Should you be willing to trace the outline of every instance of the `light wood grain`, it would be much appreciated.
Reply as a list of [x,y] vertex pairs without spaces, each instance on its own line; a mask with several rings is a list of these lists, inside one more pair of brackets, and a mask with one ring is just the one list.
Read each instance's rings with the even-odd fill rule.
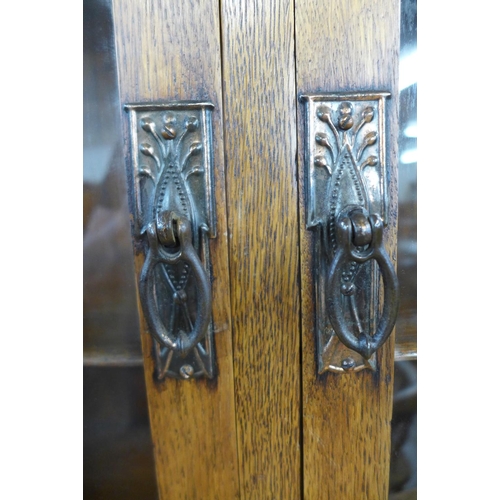
[[[154,382],[151,340],[144,319],[141,315],[141,331],[151,427],[154,445],[158,486],[161,499],[228,499],[239,498],[234,401],[232,348],[228,270],[223,144],[219,9],[218,1],[156,0],[114,0],[114,10],[120,95],[121,103],[136,102],[183,100],[208,100],[214,104],[213,123],[215,184],[218,236],[210,244],[213,272],[213,314],[218,375],[215,381],[200,380],[187,382],[168,379],[160,383]],[[136,257],[136,271],[140,272],[144,256],[139,253]]]
[[[299,160],[301,231],[303,424],[304,499],[380,500],[387,499],[390,455],[390,426],[392,410],[392,391],[394,334],[379,352],[377,374],[368,371],[339,375],[331,373],[318,377],[315,357],[314,320],[313,258],[312,235],[305,227],[304,159],[301,153]],[[395,0],[349,0],[327,1],[295,0],[297,86],[299,93],[371,90],[389,90],[394,96],[388,102],[388,164],[391,168],[390,189],[391,200],[389,226],[385,232],[386,246],[395,259],[397,219],[396,195],[397,95],[396,79],[399,42],[399,2]],[[304,142],[304,115],[301,106],[299,124],[299,138],[302,151]]]
[[222,0],[225,146],[228,212],[230,236],[231,305],[234,335],[234,363],[238,450],[242,496],[247,499],[298,499],[301,495],[300,439],[300,327],[298,274],[299,270],[296,165],[296,93],[294,71],[294,41],[293,2],[282,0],[271,2],[260,1]]

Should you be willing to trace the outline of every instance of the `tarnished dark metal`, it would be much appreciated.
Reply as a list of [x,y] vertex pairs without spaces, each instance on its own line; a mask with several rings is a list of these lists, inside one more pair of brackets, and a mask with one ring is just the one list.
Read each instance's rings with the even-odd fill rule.
[[[386,341],[394,326],[399,302],[398,284],[392,260],[384,249],[382,240],[388,212],[385,137],[385,100],[391,95],[386,92],[345,93],[304,95],[300,97],[306,104],[306,165],[307,227],[315,231],[315,259],[316,331],[318,346],[318,372],[332,371],[339,372],[359,371],[366,368],[375,369],[375,360],[372,354]],[[382,313],[379,320],[379,302],[380,274],[384,284],[384,301]]]
[[372,241],[372,227],[368,219],[364,213],[360,210],[354,210],[350,215],[350,221],[352,225],[353,235],[353,241],[356,246],[364,246],[368,244]]
[[213,345],[213,327],[211,319],[211,276],[208,238],[216,237],[211,140],[211,118],[212,104],[188,101],[163,104],[133,104],[125,106],[130,115],[130,133],[132,154],[133,230],[136,244],[146,255],[139,282],[139,292],[143,313],[154,341],[154,353],[156,364],[156,377],[160,380],[166,377],[185,379],[214,376],[215,364]]
[[[383,224],[381,218],[375,214],[368,217],[372,235],[371,241],[367,242],[365,246],[357,246],[356,237],[353,233],[353,215],[363,212],[355,210],[350,217],[340,213],[336,225],[336,231],[338,247],[328,272],[326,291],[326,300],[329,317],[335,331],[342,343],[351,349],[359,353],[368,360],[375,351],[386,341],[392,330],[396,320],[399,302],[399,286],[395,270],[386,251],[383,246]],[[354,294],[355,286],[352,281],[345,281],[345,274],[343,270],[351,262],[362,264],[372,259],[377,262],[383,279],[384,287],[384,303],[382,315],[378,323],[375,333],[371,335],[365,331],[360,321],[355,322],[356,335],[352,331],[352,326],[346,321],[343,309],[342,297],[339,291],[348,297],[349,305],[357,320],[356,306],[354,302]]]
[[[206,333],[210,321],[211,307],[211,295],[210,284],[204,268],[192,244],[191,223],[186,219],[178,216],[171,212],[163,212],[166,217],[177,221],[177,229],[174,233],[179,242],[179,246],[171,251],[164,247],[157,232],[158,225],[156,221],[152,221],[147,228],[149,250],[141,273],[139,290],[145,316],[152,334],[160,344],[184,357],[196,346]],[[185,263],[193,277],[197,298],[196,317],[194,325],[188,320],[192,331],[186,332],[180,329],[175,337],[161,319],[155,287],[155,269],[157,265],[165,264],[169,266],[174,266],[181,263]],[[184,308],[188,297],[184,288],[172,286],[172,289],[176,288],[172,296],[174,303]]]

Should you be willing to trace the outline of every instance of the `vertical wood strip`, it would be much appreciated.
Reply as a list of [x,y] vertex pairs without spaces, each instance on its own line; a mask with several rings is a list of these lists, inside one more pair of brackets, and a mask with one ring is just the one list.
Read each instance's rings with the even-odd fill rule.
[[[313,248],[311,232],[306,230],[304,179],[304,107],[300,107],[298,120],[299,140],[299,183],[301,206],[301,237],[303,396],[304,499],[332,499],[381,500],[387,498],[390,460],[390,425],[392,413],[392,390],[394,334],[378,353],[379,371],[374,374],[368,371],[348,374],[327,373],[320,377],[317,374],[314,328]],[[397,220],[396,187],[397,143],[397,80],[399,41],[399,0],[353,0],[323,1],[295,0],[297,86],[299,93],[376,90],[389,90],[393,96],[387,103],[387,161],[391,173],[389,191],[391,197],[389,226],[384,235],[389,254],[395,257]]]
[[[234,402],[233,371],[230,309],[223,146],[219,4],[217,0],[208,0],[203,2],[184,0],[115,0],[114,4],[120,96],[121,103],[184,100],[207,100],[214,103],[213,124],[215,188],[218,234],[216,240],[209,240],[213,271],[213,313],[217,370],[217,380],[178,381],[170,378],[158,383],[153,380],[152,342],[143,317],[141,315],[141,331],[150,417],[155,453],[158,486],[161,499],[220,499],[239,498]],[[138,274],[142,266],[143,255],[136,255],[136,269]]]
[[298,275],[299,270],[296,165],[296,94],[295,81],[293,3],[287,0],[222,0],[224,101],[226,167],[230,251],[231,305],[233,322],[235,391],[240,477],[243,497],[247,499],[299,499],[301,494],[300,445],[300,328]]

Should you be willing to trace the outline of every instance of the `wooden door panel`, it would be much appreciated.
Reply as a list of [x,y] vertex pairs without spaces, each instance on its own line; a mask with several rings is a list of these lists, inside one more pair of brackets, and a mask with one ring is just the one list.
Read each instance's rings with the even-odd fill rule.
[[[153,379],[154,361],[152,355],[152,343],[143,315],[140,320],[147,392],[160,498],[211,499],[239,498],[239,493],[234,404],[233,365],[228,266],[223,143],[219,5],[217,1],[155,0],[115,0],[114,8],[120,95],[121,104],[140,102],[164,102],[180,100],[194,100],[209,101],[215,105],[213,116],[213,144],[216,206],[218,233],[217,238],[209,241],[213,272],[212,294],[217,374],[215,380],[202,379],[183,381],[173,379],[157,382]],[[144,256],[138,252],[135,257],[137,274],[141,271]],[[127,117],[123,116],[124,136],[128,136]],[[130,151],[128,143],[125,151]]]
[[299,265],[296,163],[296,95],[294,61],[294,35],[293,2],[282,0],[272,2],[258,1],[222,0],[224,95],[224,115],[231,288],[231,308],[233,324],[235,393],[240,477],[243,499],[297,499],[301,497],[300,431],[300,340]]
[[[299,153],[302,310],[303,465],[305,499],[340,499],[379,500],[387,497],[390,459],[390,427],[392,408],[392,391],[394,336],[377,353],[378,371],[374,373],[367,370],[355,373],[340,374],[328,373],[318,376],[316,361],[313,273],[313,235],[306,228],[304,165],[304,109],[300,108],[298,124]],[[391,256],[395,256],[397,211],[396,183],[397,147],[397,68],[399,41],[399,1],[345,0],[312,2],[308,0],[295,0],[297,93],[379,90],[391,92],[392,96],[387,105],[387,141],[388,165],[392,168],[389,187],[391,203],[389,225],[384,235],[386,248]]]
[[[164,102],[180,100],[200,100],[213,102],[213,142],[218,235],[209,243],[214,280],[212,284],[217,370],[216,380],[181,381],[170,379],[156,383],[153,376],[152,342],[143,315],[140,319],[145,372],[160,498],[339,499],[380,500],[388,496],[394,336],[377,352],[378,371],[317,376],[315,345],[312,235],[306,228],[304,181],[304,115],[297,98],[299,93],[371,90],[388,90],[393,96],[387,107],[388,165],[392,168],[389,186],[391,215],[384,239],[390,255],[395,258],[396,221],[397,67],[399,40],[399,4],[398,0],[310,1],[209,0],[204,2],[177,0],[114,0],[114,16],[121,104],[136,102]],[[135,254],[137,275],[143,266],[144,255]],[[128,137],[126,116],[123,136]]]

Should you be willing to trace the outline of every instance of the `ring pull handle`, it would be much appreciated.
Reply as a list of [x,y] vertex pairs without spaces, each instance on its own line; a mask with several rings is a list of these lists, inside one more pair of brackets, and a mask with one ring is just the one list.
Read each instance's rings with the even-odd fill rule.
[[[373,214],[367,217],[360,207],[351,211],[348,215],[341,213],[336,220],[336,233],[337,249],[328,271],[326,286],[326,293],[327,311],[332,325],[341,342],[346,346],[362,355],[365,359],[369,359],[375,351],[379,349],[389,337],[395,324],[399,305],[399,285],[395,269],[383,245],[383,222],[379,214]],[[350,262],[362,264],[372,259],[377,262],[382,276],[384,288],[384,297],[383,312],[375,331],[372,335],[363,330],[359,319],[355,301],[356,286],[346,276],[344,270]],[[346,319],[343,304],[347,299],[349,303],[350,314],[353,320],[352,324],[357,325],[358,335],[352,332]]]
[[354,373],[366,369],[376,371],[378,360],[372,354],[386,341],[394,326],[398,307],[398,284],[393,264],[383,245],[383,233],[395,236],[395,219],[397,212],[394,197],[396,176],[391,174],[395,168],[393,152],[387,148],[386,117],[391,93],[384,91],[360,91],[301,94],[301,99],[304,103],[305,129],[304,183],[307,228],[313,232],[311,244],[304,247],[312,258],[306,261],[311,274],[314,298],[317,373]]
[[[192,233],[191,226],[188,220],[170,211],[165,211],[147,226],[147,234],[150,251],[147,255],[140,277],[139,291],[142,298],[143,310],[152,335],[161,345],[184,356],[204,337],[210,322],[211,314],[211,289],[208,277],[192,243]],[[194,279],[197,297],[196,302],[197,313],[195,321],[191,331],[187,332],[181,330],[176,339],[171,335],[161,320],[161,316],[155,290],[155,272],[158,265],[165,264],[173,266],[182,262],[186,263]],[[185,308],[188,298],[185,290],[181,289],[173,293],[173,301],[178,305]]]
[[128,113],[131,151],[129,176],[135,255],[145,257],[138,280],[139,297],[148,332],[152,337],[151,356],[154,361],[156,381],[172,378],[180,380],[214,378],[216,370],[211,288],[213,276],[210,239],[217,237],[214,183],[214,169],[212,135],[212,120],[213,104],[202,101],[172,101],[174,102],[126,104],[125,108]]

